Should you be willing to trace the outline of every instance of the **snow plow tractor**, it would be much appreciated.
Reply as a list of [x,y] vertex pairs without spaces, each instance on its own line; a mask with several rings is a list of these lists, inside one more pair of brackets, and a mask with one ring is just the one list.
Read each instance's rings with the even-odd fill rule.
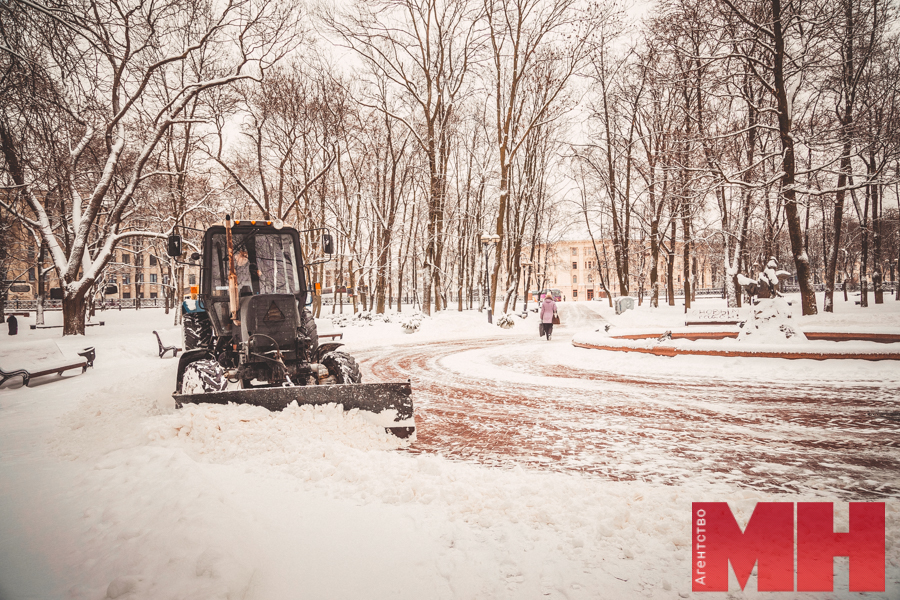
[[[233,220],[227,215],[224,223],[211,226],[204,233],[201,253],[194,253],[193,260],[202,260],[200,284],[196,300],[185,300],[183,320],[183,353],[179,360],[174,398],[178,409],[187,403],[250,404],[278,411],[297,401],[297,405],[342,404],[344,409],[365,411],[373,422],[400,438],[409,438],[415,431],[410,382],[362,384],[359,367],[353,357],[338,349],[343,343],[319,343],[316,323],[306,303],[311,294],[298,231],[278,222]],[[181,256],[181,240],[172,235],[169,245],[169,255]]]

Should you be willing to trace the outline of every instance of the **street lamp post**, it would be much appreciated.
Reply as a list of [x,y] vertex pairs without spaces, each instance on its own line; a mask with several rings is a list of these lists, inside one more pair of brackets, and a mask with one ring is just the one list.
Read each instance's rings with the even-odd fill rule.
[[485,259],[485,298],[487,302],[487,315],[488,323],[492,323],[492,306],[490,300],[490,281],[489,258],[490,252],[500,240],[499,235],[495,234],[492,235],[485,231],[481,236],[481,242],[483,247]]

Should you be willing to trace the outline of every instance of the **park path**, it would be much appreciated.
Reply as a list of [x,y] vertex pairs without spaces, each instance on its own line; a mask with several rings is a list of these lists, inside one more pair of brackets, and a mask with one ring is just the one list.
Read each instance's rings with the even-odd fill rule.
[[818,491],[844,498],[900,497],[900,389],[893,385],[855,383],[837,387],[809,383],[787,386],[747,380],[725,380],[714,374],[624,376],[605,369],[599,359],[597,368],[589,370],[544,364],[547,343],[568,345],[574,332],[589,326],[602,326],[602,318],[584,305],[562,305],[562,326],[557,326],[551,342],[532,336],[447,341],[358,352],[367,382],[412,379],[416,406],[417,439],[410,452],[431,453],[503,468],[515,467],[583,473],[615,480],[639,480],[673,484],[691,481],[727,482],[768,492]]

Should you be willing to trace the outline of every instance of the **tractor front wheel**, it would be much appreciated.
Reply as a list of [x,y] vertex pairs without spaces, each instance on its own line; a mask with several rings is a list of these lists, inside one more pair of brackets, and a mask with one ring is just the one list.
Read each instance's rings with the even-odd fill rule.
[[196,361],[189,364],[185,367],[182,383],[182,394],[188,395],[222,391],[225,390],[228,382],[223,368],[217,361],[206,359]]
[[338,384],[348,384],[361,383],[362,379],[358,364],[353,357],[346,353],[337,351],[333,351],[324,355],[321,360],[321,363],[326,366],[330,374]]

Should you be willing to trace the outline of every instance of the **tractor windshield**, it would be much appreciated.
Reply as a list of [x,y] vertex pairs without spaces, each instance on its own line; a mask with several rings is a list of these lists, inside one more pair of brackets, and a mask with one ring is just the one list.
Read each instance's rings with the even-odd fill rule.
[[[236,273],[241,296],[265,294],[295,294],[301,291],[297,257],[292,236],[286,233],[262,232],[258,230],[252,230],[248,232],[233,232],[233,243]],[[228,258],[226,237],[224,233],[212,236],[212,293],[215,296],[228,294]]]

